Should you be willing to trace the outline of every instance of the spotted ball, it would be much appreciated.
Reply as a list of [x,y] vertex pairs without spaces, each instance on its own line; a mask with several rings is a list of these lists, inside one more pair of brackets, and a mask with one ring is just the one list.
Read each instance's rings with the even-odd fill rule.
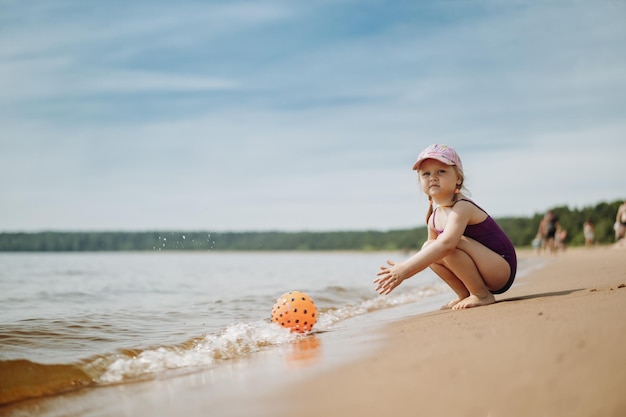
[[310,332],[317,319],[317,309],[312,299],[307,294],[297,291],[291,291],[280,296],[277,300],[272,309],[272,314],[271,321],[294,332],[303,333]]

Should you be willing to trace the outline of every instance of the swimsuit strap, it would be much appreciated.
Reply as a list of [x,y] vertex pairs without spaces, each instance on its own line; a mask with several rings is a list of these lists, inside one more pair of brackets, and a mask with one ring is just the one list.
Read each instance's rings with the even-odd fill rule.
[[453,205],[454,206],[457,202],[461,201],[465,201],[470,203],[474,205],[476,207],[482,211],[487,214],[488,213],[474,202],[473,201],[468,199],[462,198],[463,199],[456,200]]
[[[465,201],[470,203],[482,211],[486,214],[487,214],[487,217],[490,217],[488,213],[474,202],[473,201],[468,199],[463,198],[457,200],[453,203],[451,207],[452,207],[457,203],[460,201]],[[437,209],[440,207],[438,207],[434,209],[432,216],[432,225],[433,229],[439,233],[443,232],[443,228],[440,232],[436,227],[435,218],[436,220],[436,215]]]

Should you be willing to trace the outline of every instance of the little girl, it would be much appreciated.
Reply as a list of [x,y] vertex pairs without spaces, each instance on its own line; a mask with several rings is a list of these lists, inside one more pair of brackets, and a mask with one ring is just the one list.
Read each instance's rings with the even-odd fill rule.
[[[442,307],[444,309],[462,309],[495,303],[494,294],[501,294],[508,290],[514,282],[517,266],[516,253],[512,243],[502,230],[488,214],[462,193],[464,177],[461,160],[453,148],[445,145],[436,144],[430,146],[420,153],[412,170],[417,170],[421,188],[428,196],[430,204],[426,219],[428,230],[428,239],[423,245],[421,250],[404,262],[398,263],[387,261],[387,265],[381,267],[374,282],[378,284],[375,290],[381,294],[388,294],[406,279],[429,267],[452,288],[458,297]],[[433,211],[433,201],[437,206]]]

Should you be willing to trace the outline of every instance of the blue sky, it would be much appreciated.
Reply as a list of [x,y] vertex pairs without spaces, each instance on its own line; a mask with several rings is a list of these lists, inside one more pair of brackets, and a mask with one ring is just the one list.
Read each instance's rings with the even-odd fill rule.
[[626,3],[617,0],[509,1],[342,1],[95,1],[63,0],[31,2],[0,0],[0,231],[75,230],[383,230],[421,226],[428,205],[411,168],[418,153],[432,142],[455,146],[463,161],[472,197],[493,216],[529,216],[555,206],[581,207],[626,197]]

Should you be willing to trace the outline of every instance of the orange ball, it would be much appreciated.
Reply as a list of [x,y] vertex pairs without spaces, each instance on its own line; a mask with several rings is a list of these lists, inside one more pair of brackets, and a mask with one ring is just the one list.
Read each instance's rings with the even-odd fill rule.
[[312,299],[307,294],[297,291],[291,291],[280,296],[277,300],[272,309],[272,314],[271,321],[291,330],[300,333],[310,332],[317,319],[317,309]]

